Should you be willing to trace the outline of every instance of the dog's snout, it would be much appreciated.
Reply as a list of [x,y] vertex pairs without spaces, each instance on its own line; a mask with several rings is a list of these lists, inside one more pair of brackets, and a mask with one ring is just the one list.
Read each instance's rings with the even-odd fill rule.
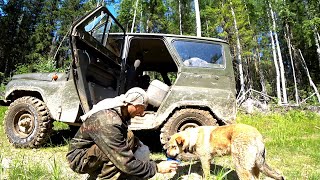
[[176,159],[177,155],[172,155],[168,152],[167,151],[166,156],[167,158]]
[[169,146],[167,145],[169,144],[165,144],[163,147],[164,150],[167,150]]

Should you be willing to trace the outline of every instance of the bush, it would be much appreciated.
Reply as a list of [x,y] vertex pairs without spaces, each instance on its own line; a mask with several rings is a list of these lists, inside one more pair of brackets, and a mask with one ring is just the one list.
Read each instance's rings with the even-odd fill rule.
[[35,72],[62,72],[65,70],[62,68],[56,68],[55,62],[53,58],[46,59],[42,58],[40,60],[34,63],[30,64],[20,64],[16,66],[16,69],[14,74],[34,73]]

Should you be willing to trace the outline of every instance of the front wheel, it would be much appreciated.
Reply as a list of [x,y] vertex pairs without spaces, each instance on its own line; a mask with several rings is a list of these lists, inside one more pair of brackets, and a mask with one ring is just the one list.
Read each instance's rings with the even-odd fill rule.
[[[178,132],[185,130],[189,128],[193,128],[199,126],[218,126],[217,122],[210,113],[211,112],[203,110],[195,109],[181,109],[183,110],[176,111],[173,115],[161,129],[160,140],[163,146],[164,145],[165,145],[169,140],[172,135]],[[190,159],[194,159],[195,157],[189,154],[181,154],[181,159],[189,160]]]
[[34,97],[26,96],[18,99],[13,102],[8,109],[5,116],[4,125],[5,132],[10,143],[17,147],[21,147],[23,148],[28,147],[32,148],[37,147],[45,143],[49,137],[52,129],[52,122],[48,110],[43,101]]

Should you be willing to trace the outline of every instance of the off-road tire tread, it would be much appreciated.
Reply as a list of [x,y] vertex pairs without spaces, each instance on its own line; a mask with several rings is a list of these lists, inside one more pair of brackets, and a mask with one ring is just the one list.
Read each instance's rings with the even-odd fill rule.
[[[50,136],[52,130],[53,124],[52,120],[50,116],[49,111],[44,102],[41,100],[37,98],[29,96],[25,96],[15,100],[13,103],[11,103],[8,109],[5,114],[4,123],[4,128],[6,136],[9,141],[14,147],[21,148],[36,148],[42,145],[47,141]],[[6,121],[12,121],[14,117],[9,117],[10,112],[13,108],[21,103],[26,104],[33,106],[36,110],[38,114],[38,127],[33,129],[38,131],[34,137],[33,139],[32,139],[28,142],[23,144],[15,142],[10,138],[8,133],[11,133],[6,126]]]
[[[186,109],[182,109],[175,112],[168,120],[161,129],[160,132],[160,140],[162,145],[164,145],[167,143],[167,139],[169,139],[173,132],[170,132],[172,127],[176,122],[178,118],[182,115],[187,113],[190,114],[190,113],[193,114],[202,116],[201,125],[213,126],[217,126],[218,124],[217,122],[210,113],[209,111],[202,110],[198,109],[194,109],[188,108]],[[198,160],[198,158],[196,155],[189,153],[183,153],[179,155],[179,159],[186,161],[193,160]]]
[[163,145],[167,142],[163,140],[163,138],[167,139],[173,134],[170,134],[170,129],[177,119],[180,116],[186,113],[191,113],[201,115],[204,117],[204,121],[202,125],[214,126],[219,124],[217,122],[210,113],[211,112],[203,110],[197,109],[192,109],[188,108],[186,109],[182,109],[175,112],[168,120],[161,129],[160,131],[161,131],[160,137],[163,137],[161,138],[161,142]]

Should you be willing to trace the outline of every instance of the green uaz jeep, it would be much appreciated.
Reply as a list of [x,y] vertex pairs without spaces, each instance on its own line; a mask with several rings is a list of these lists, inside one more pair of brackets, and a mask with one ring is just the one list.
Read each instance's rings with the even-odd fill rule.
[[52,128],[52,121],[60,121],[72,125],[81,125],[79,116],[89,111],[93,105],[105,98],[110,98],[126,92],[129,88],[137,86],[145,89],[150,96],[150,103],[147,108],[144,116],[132,119],[130,129],[135,130],[161,130],[160,140],[163,145],[173,133],[189,128],[204,125],[221,125],[234,122],[236,112],[236,94],[234,74],[229,46],[225,41],[219,39],[199,37],[164,34],[126,33],[123,28],[105,7],[99,7],[74,23],[71,30],[70,39],[71,53],[73,60],[68,71],[64,73],[38,73],[15,75],[7,85],[3,101],[10,105],[6,113],[4,124],[5,132],[10,142],[16,147],[36,147],[46,142]]

